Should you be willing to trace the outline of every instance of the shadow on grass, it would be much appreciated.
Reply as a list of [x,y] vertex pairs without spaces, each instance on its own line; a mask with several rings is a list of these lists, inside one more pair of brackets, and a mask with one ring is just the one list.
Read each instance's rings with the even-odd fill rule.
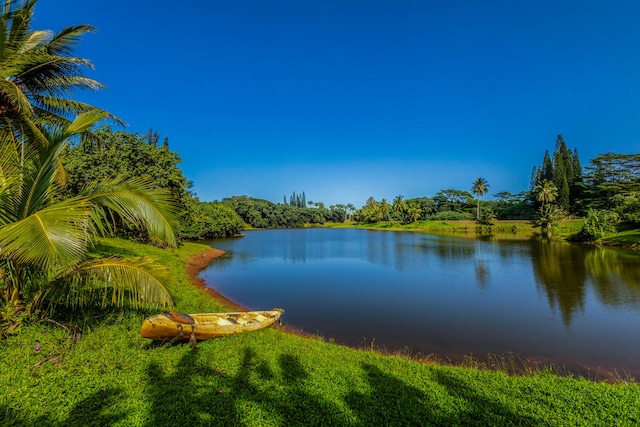
[[120,390],[116,389],[110,390],[105,389],[93,393],[73,406],[69,412],[71,414],[63,420],[59,422],[50,417],[41,417],[34,421],[29,421],[19,412],[8,408],[0,407],[0,425],[5,426],[29,426],[27,425],[58,427],[79,426],[107,426],[115,424],[126,418],[126,414],[114,413],[108,413],[108,408],[116,403],[119,398]]
[[153,363],[148,367],[149,390],[152,405],[149,426],[180,425],[300,425],[311,426],[316,425],[339,426],[350,425],[339,419],[339,411],[330,404],[304,390],[303,383],[307,374],[296,356],[280,355],[278,362],[280,372],[276,372],[250,348],[244,349],[239,369],[235,375],[229,375],[198,360],[198,348],[186,353],[171,373],[165,373],[158,364]]
[[[312,393],[314,384],[307,382],[310,376],[297,356],[282,354],[278,356],[277,368],[273,367],[252,348],[244,348],[235,374],[229,374],[200,360],[197,349],[186,353],[174,367],[164,369],[155,362],[148,367],[149,395],[151,407],[148,426],[183,425],[196,425],[347,426],[362,426],[383,425],[387,426],[470,425],[537,425],[536,420],[513,413],[497,401],[488,398],[461,379],[452,374],[435,370],[433,383],[425,384],[424,390],[411,386],[371,364],[362,364],[364,378],[370,388],[364,392],[352,390],[344,396],[344,402],[339,395],[332,401]],[[440,396],[430,393],[430,389],[439,389]],[[449,397],[442,397],[443,390]]]

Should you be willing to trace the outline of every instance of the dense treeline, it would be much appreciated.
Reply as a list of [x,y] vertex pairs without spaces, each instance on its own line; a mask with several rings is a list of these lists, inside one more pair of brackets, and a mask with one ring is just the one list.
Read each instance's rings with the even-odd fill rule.
[[[174,227],[178,237],[182,239],[203,239],[233,235],[242,230],[243,222],[233,209],[223,203],[209,202],[202,202],[190,191],[191,183],[187,180],[179,166],[181,160],[178,153],[170,151],[168,138],[164,139],[162,144],[158,144],[159,135],[151,130],[146,135],[134,134],[123,131],[115,131],[106,125],[93,132],[103,144],[97,145],[85,140],[71,147],[65,155],[64,163],[68,178],[68,182],[64,188],[62,196],[67,198],[77,195],[90,183],[97,182],[116,175],[149,179],[159,188],[167,189],[173,194],[179,206],[180,215]],[[147,235],[126,225],[117,228],[121,234],[140,237]]]
[[[301,227],[308,224],[320,225],[329,222],[343,222],[350,219],[359,223],[374,223],[382,221],[409,223],[424,220],[477,220],[482,223],[491,224],[492,220],[534,220],[549,233],[557,220],[569,215],[587,217],[586,227],[583,233],[583,239],[597,239],[618,224],[640,225],[640,155],[606,153],[592,159],[584,172],[576,149],[570,150],[561,135],[558,135],[553,153],[545,152],[540,166],[533,167],[530,190],[515,194],[503,191],[493,194],[493,200],[480,200],[480,196],[488,193],[488,183],[479,177],[469,191],[456,189],[441,189],[432,198],[427,196],[407,199],[400,195],[390,202],[386,198],[378,201],[371,196],[359,210],[351,204],[339,204],[327,207],[321,202],[307,201],[305,192],[293,192],[280,203],[244,196],[234,196],[219,202],[201,202],[190,190],[191,184],[185,177],[179,167],[180,159],[177,153],[170,151],[168,137],[159,145],[159,135],[151,130],[146,135],[132,134],[104,126],[93,133],[104,143],[99,145],[86,141],[70,147],[64,159],[69,181],[62,194],[66,197],[73,196],[89,183],[118,174],[151,178],[158,187],[169,189],[175,196],[181,208],[180,218],[176,225],[177,235],[183,239],[200,239],[227,236],[239,233],[246,224],[255,228]],[[131,228],[119,227],[120,232],[141,236],[145,234]],[[482,188],[478,194],[478,181]]]
[[452,189],[440,190],[434,197],[423,197],[407,199],[400,195],[395,197],[391,203],[385,199],[377,201],[371,196],[362,208],[356,211],[354,218],[357,222],[366,223],[373,223],[381,221],[399,221],[403,223],[410,223],[423,220],[471,220],[476,218],[475,210],[477,205],[481,206],[481,216],[489,214],[498,219],[531,219],[533,215],[533,209],[528,192],[513,194],[506,192],[500,192],[495,195],[495,200],[476,203],[472,194],[468,191]]
[[[509,220],[534,220],[548,235],[552,234],[554,224],[559,220],[568,216],[585,217],[585,225],[579,238],[586,240],[597,240],[619,225],[631,227],[640,227],[640,155],[608,153],[602,154],[591,160],[585,172],[580,162],[577,149],[569,150],[562,136],[558,135],[553,153],[545,152],[540,166],[535,166],[532,171],[530,190],[518,193],[500,192],[493,194],[494,200],[480,201],[480,196],[488,193],[488,183],[481,177],[472,183],[471,192],[455,189],[441,190],[432,197],[408,199],[398,196],[391,203],[386,199],[377,201],[371,196],[362,208],[356,211],[354,218],[358,223],[373,223],[383,221],[409,223],[421,220],[469,220],[475,218],[481,223],[491,224],[494,219]],[[478,196],[475,202],[472,192]]]
[[347,209],[342,205],[337,205],[327,208],[321,203],[317,203],[315,208],[298,206],[298,203],[292,204],[287,203],[277,204],[266,200],[253,198],[246,196],[235,196],[222,200],[233,208],[245,223],[255,228],[271,228],[294,227],[301,227],[307,224],[323,224],[327,222],[343,222],[347,215]]

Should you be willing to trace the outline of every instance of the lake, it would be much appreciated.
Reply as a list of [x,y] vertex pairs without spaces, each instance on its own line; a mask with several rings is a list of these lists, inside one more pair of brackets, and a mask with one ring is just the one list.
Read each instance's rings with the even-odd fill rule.
[[283,324],[353,347],[375,346],[391,352],[400,351],[413,355],[432,355],[440,359],[459,361],[470,355],[484,361],[487,355],[515,354],[519,358],[562,366],[569,371],[593,377],[615,373],[640,379],[640,255],[630,250],[598,247],[544,240],[495,240],[401,232],[315,228],[247,231],[243,237],[213,240],[207,243],[227,252],[201,273],[207,284],[235,302],[249,309],[284,308]]

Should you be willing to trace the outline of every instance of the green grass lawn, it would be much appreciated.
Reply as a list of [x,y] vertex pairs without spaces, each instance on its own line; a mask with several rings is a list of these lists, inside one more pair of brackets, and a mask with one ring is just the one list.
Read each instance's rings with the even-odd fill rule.
[[[188,344],[159,344],[140,338],[139,327],[146,313],[116,310],[97,311],[87,320],[76,320],[83,333],[80,337],[50,322],[42,321],[24,326],[19,333],[0,340],[0,425],[81,426],[91,425],[148,426],[314,426],[466,425],[525,426],[625,426],[640,423],[640,388],[635,382],[607,383],[559,376],[547,371],[518,376],[503,372],[421,363],[404,357],[383,355],[372,351],[352,349],[315,339],[303,338],[275,328],[201,342],[193,351]],[[220,311],[226,309],[190,283],[184,268],[186,258],[205,249],[204,245],[186,244],[174,252],[117,240],[108,240],[99,248],[101,253],[153,255],[171,270],[170,288],[178,310],[188,312]]]

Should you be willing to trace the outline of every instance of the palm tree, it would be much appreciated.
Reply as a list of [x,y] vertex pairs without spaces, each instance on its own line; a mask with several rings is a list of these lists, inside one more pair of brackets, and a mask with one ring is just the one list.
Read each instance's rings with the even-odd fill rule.
[[386,217],[389,222],[391,222],[389,216],[389,214],[391,210],[391,206],[385,198],[383,198],[380,203],[379,207],[380,211],[381,219],[383,219]]
[[406,202],[404,201],[404,197],[401,195],[399,195],[394,198],[393,205],[393,210],[394,212],[399,214],[401,218],[402,221],[405,222],[405,216],[408,207]]
[[551,203],[556,200],[558,194],[558,190],[554,182],[550,180],[544,180],[543,182],[535,187],[534,192],[536,195],[536,200],[542,203],[541,212],[544,211],[545,203]]
[[356,209],[354,205],[350,203],[346,205],[347,213],[349,217],[349,218],[353,218],[353,214],[355,213]]
[[489,186],[487,180],[479,176],[472,184],[472,193],[476,194],[477,198],[477,220],[480,221],[480,214],[479,207],[480,197],[488,193],[488,188]]
[[126,222],[145,227],[152,236],[175,247],[175,238],[170,223],[176,211],[173,197],[164,190],[156,189],[151,182],[136,178],[128,180],[118,177],[89,185],[79,196],[61,202],[52,197],[60,184],[59,175],[61,158],[70,137],[86,131],[103,118],[103,114],[87,113],[81,115],[66,126],[54,126],[41,130],[47,144],[29,144],[25,146],[18,140],[4,136],[0,138],[0,298],[7,311],[31,313],[45,302],[73,306],[83,305],[101,296],[103,304],[123,305],[127,299],[133,306],[171,305],[171,298],[161,281],[160,268],[147,259],[93,259],[88,256],[96,237],[110,232],[111,215],[116,214]]
[[414,203],[409,203],[408,206],[407,212],[409,217],[409,222],[414,222],[421,218],[422,213],[422,210],[419,205],[418,205]]
[[16,8],[8,0],[0,17],[0,308],[5,319],[13,312],[31,312],[46,302],[71,306],[82,305],[102,296],[102,304],[122,305],[126,299],[134,305],[172,305],[169,294],[160,281],[162,270],[148,259],[93,259],[88,256],[96,237],[109,233],[115,215],[122,221],[143,227],[155,238],[175,247],[175,239],[170,223],[175,211],[174,197],[145,179],[117,177],[87,186],[81,194],[68,200],[56,200],[54,196],[63,184],[62,156],[70,138],[89,134],[97,122],[113,116],[103,110],[66,98],[76,89],[99,90],[103,85],[82,75],[81,67],[91,66],[91,62],[70,55],[72,49],[82,35],[94,29],[86,25],[65,28],[59,33],[31,30],[35,0],[27,0]]
[[537,225],[541,227],[541,229],[549,239],[552,236],[553,232],[554,223],[559,220],[566,216],[566,212],[560,207],[552,204],[548,204],[540,209],[536,222]]
[[[18,138],[24,143],[31,141],[45,143],[44,128],[53,124],[60,126],[69,125],[76,116],[86,112],[99,113],[116,120],[120,121],[110,114],[90,105],[69,99],[68,95],[78,89],[98,90],[104,87],[100,82],[83,76],[82,67],[92,67],[91,61],[69,55],[73,48],[84,34],[96,30],[88,25],[70,26],[57,33],[47,30],[31,30],[31,27],[36,0],[25,0],[21,6],[13,7],[8,0],[5,4],[5,10],[0,16],[0,137],[12,136]],[[92,137],[90,129],[85,129],[86,136]]]

